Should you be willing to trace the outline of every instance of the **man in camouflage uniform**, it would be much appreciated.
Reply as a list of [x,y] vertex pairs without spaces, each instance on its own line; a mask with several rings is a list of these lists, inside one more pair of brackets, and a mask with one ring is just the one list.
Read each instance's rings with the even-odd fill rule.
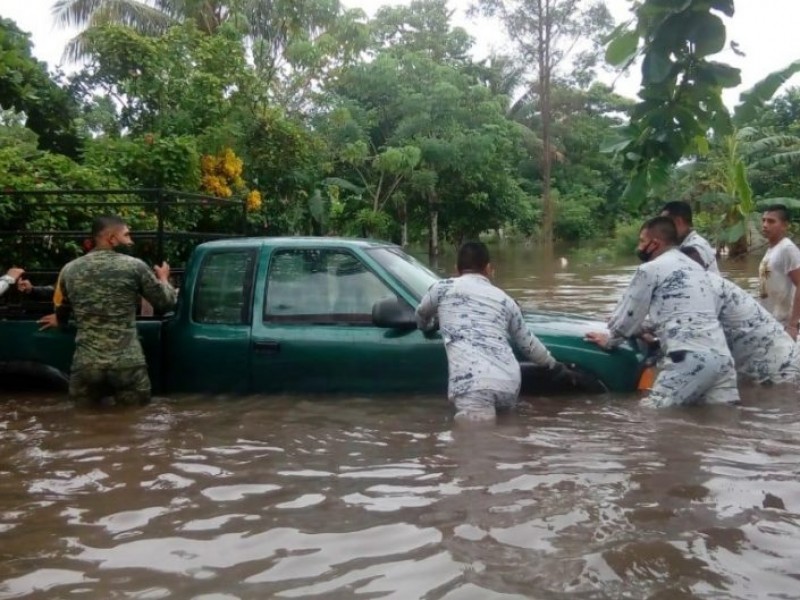
[[76,346],[72,364],[69,391],[70,398],[80,405],[99,404],[105,397],[112,396],[117,405],[144,405],[150,402],[151,387],[144,355],[137,334],[135,316],[137,301],[142,296],[158,310],[165,311],[175,307],[177,293],[168,280],[170,271],[168,263],[154,267],[155,275],[142,260],[123,254],[132,244],[129,228],[121,218],[113,216],[95,218],[92,230],[95,246],[91,252],[68,263],[60,273],[54,297],[57,312],[42,319],[43,329],[66,323],[72,313],[77,325]]

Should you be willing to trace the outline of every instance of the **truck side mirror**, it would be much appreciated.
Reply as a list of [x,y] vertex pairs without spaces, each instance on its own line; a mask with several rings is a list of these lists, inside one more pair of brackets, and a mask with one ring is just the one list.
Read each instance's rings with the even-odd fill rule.
[[404,330],[412,330],[417,328],[415,312],[413,308],[403,300],[394,297],[381,300],[374,304],[372,310],[372,321],[375,326],[385,328]]

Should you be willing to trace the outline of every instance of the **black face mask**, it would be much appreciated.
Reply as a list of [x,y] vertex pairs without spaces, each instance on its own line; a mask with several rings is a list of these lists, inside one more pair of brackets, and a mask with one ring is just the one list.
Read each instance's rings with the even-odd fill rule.
[[648,262],[651,260],[652,256],[654,250],[650,249],[652,242],[646,246],[644,250],[637,249],[636,253],[638,258],[643,262]]
[[112,248],[115,252],[126,255],[133,255],[133,244],[118,244]]

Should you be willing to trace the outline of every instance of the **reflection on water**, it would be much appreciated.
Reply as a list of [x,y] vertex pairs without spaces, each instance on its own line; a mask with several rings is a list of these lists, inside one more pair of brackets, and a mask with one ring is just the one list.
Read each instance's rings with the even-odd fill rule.
[[[794,598],[800,597],[800,420],[795,390],[745,388],[743,406],[657,411],[641,407],[633,396],[528,399],[518,414],[503,417],[496,427],[453,428],[450,407],[439,397],[349,398],[170,398],[134,412],[79,413],[62,398],[13,395],[0,401],[0,598],[312,598],[482,599],[543,598]],[[496,258],[500,282],[528,305],[601,314],[613,305],[616,291],[625,285],[631,266],[569,264],[545,269],[533,250]]]

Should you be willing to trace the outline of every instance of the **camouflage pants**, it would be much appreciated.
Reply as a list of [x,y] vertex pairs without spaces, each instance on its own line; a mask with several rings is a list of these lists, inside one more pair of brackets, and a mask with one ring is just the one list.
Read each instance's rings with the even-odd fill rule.
[[79,406],[96,406],[103,405],[107,402],[106,398],[112,398],[114,404],[120,406],[141,406],[149,403],[151,395],[151,386],[146,365],[123,368],[107,368],[85,367],[73,371],[70,376],[69,393],[70,398]]
[[494,420],[498,411],[502,412],[511,410],[517,405],[518,395],[514,393],[502,392],[491,390],[476,390],[454,397],[451,401],[455,404],[457,411],[455,420],[479,421]]
[[707,352],[698,352],[678,351],[669,353],[654,383],[647,402],[656,407],[663,407],[683,405],[735,403],[739,401],[736,374],[732,357],[712,350]]

